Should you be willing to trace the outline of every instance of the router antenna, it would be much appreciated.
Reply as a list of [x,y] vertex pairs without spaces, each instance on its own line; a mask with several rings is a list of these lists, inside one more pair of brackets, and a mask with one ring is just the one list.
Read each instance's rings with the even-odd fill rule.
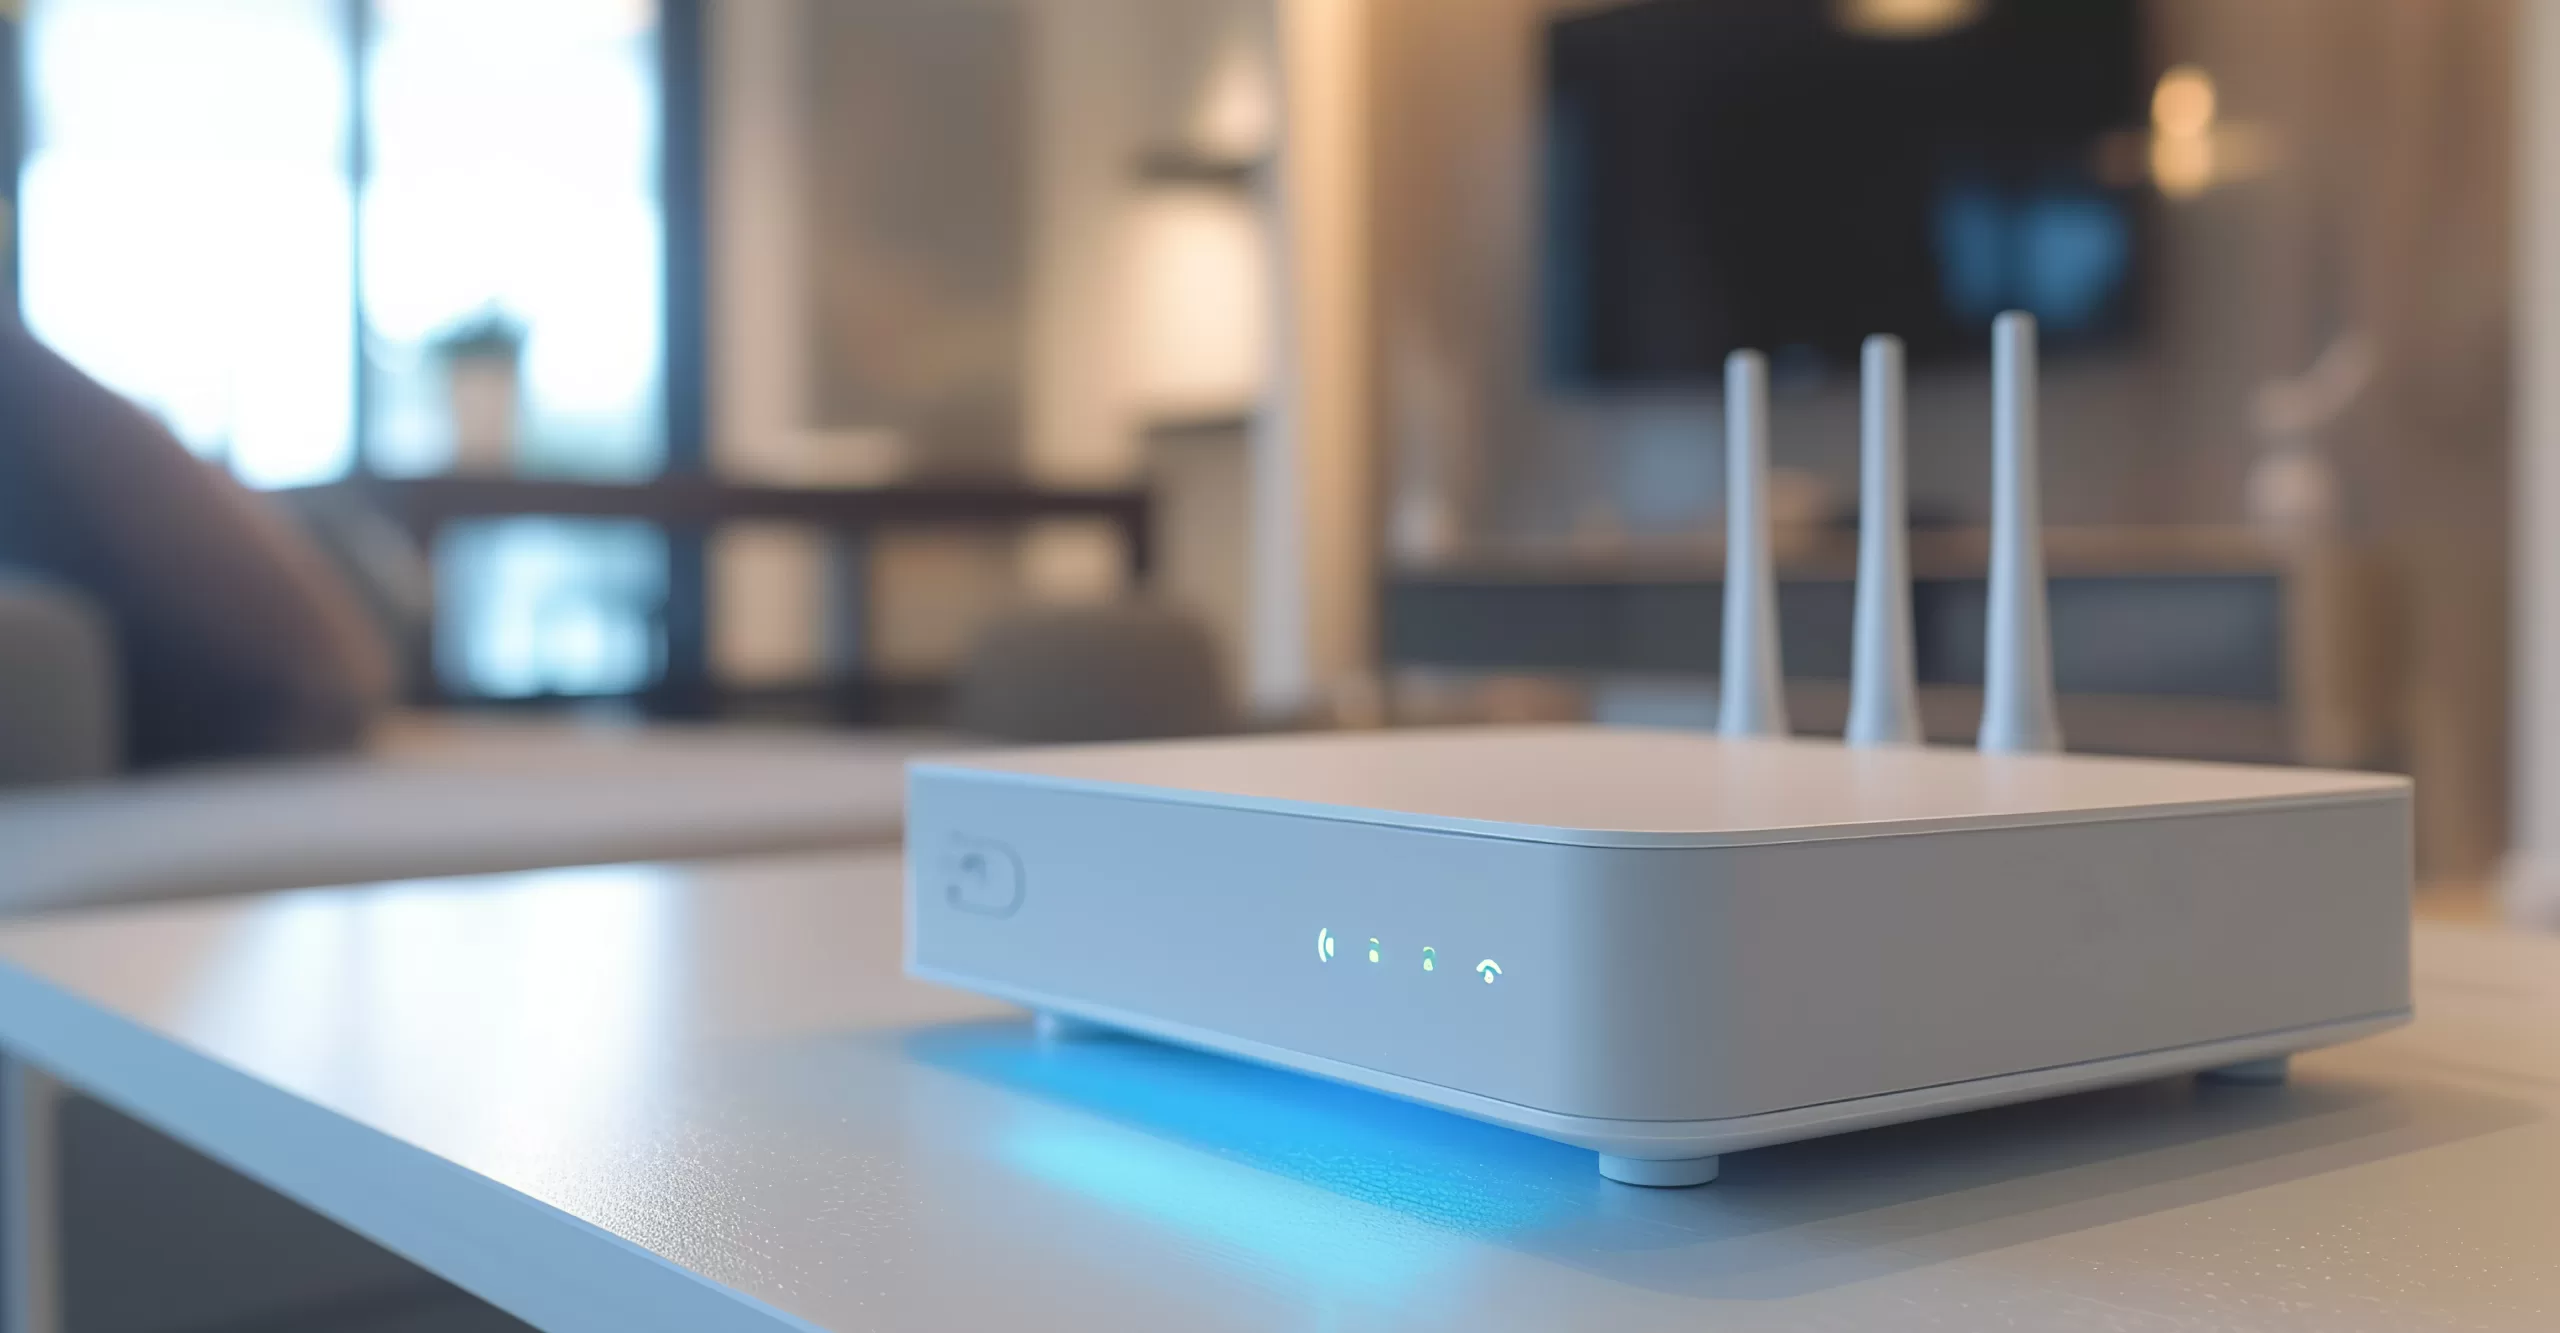
[[1754,350],[1734,351],[1726,360],[1727,548],[1722,588],[1723,606],[1719,732],[1727,737],[1780,736],[1788,732],[1778,641],[1768,498],[1768,371],[1765,357]]
[[1993,326],[1993,489],[1984,698],[1978,745],[1985,752],[2054,752],[2064,748],[2055,704],[2040,533],[2038,482],[2036,327],[2033,316],[2020,310],[1999,314]]
[[1857,573],[1851,695],[1844,739],[1853,746],[1918,744],[1923,738],[1916,697],[1905,491],[1905,434],[1904,343],[1893,335],[1873,335],[1862,346],[1860,542]]

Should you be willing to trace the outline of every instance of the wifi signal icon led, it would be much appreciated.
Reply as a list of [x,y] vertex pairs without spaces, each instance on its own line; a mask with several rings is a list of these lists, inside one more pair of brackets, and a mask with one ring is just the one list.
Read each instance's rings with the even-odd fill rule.
[[1328,929],[1320,928],[1317,944],[1317,950],[1320,961],[1331,961],[1335,953],[1335,942]]

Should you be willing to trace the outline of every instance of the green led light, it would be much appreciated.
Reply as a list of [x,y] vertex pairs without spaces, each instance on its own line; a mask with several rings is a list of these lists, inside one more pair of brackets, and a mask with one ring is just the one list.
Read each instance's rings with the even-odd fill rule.
[[1368,941],[1368,960],[1374,964],[1381,961],[1381,949],[1379,940],[1373,937]]
[[1426,946],[1421,951],[1421,965],[1423,970],[1427,972],[1436,970],[1436,949]]

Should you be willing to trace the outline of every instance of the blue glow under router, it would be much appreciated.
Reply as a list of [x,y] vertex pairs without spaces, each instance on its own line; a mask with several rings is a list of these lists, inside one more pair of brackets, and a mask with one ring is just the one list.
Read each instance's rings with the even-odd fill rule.
[[1987,686],[1977,749],[1917,746],[1900,493],[1900,356],[1889,339],[1869,347],[1866,490],[1850,734],[1845,743],[1785,737],[1765,524],[1765,375],[1742,353],[1728,379],[1733,503],[1723,717],[1718,736],[1563,727],[1295,735],[974,753],[909,767],[907,970],[1070,1018],[1353,1084],[1598,1152],[1602,1174],[1635,1185],[1698,1185],[1739,1149],[2187,1071],[2280,1078],[2289,1053],[2370,1033],[2408,1018],[2409,784],[2394,776],[2060,755],[2036,532],[2033,324],[2004,315],[1995,333],[1995,470]]

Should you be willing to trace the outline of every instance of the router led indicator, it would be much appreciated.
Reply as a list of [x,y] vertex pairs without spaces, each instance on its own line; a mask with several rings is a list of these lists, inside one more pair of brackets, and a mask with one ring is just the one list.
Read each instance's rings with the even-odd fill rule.
[[1380,942],[1377,938],[1372,937],[1368,942],[1368,949],[1367,956],[1369,961],[1374,964],[1380,962],[1382,957]]
[[1335,955],[1335,942],[1328,928],[1320,928],[1317,943],[1317,952],[1320,961],[1330,961]]
[[1421,965],[1423,971],[1430,972],[1436,970],[1436,949],[1426,946],[1421,951]]
[[1502,971],[1497,962],[1488,958],[1481,961],[1477,966],[1477,970],[1486,984],[1491,985]]

